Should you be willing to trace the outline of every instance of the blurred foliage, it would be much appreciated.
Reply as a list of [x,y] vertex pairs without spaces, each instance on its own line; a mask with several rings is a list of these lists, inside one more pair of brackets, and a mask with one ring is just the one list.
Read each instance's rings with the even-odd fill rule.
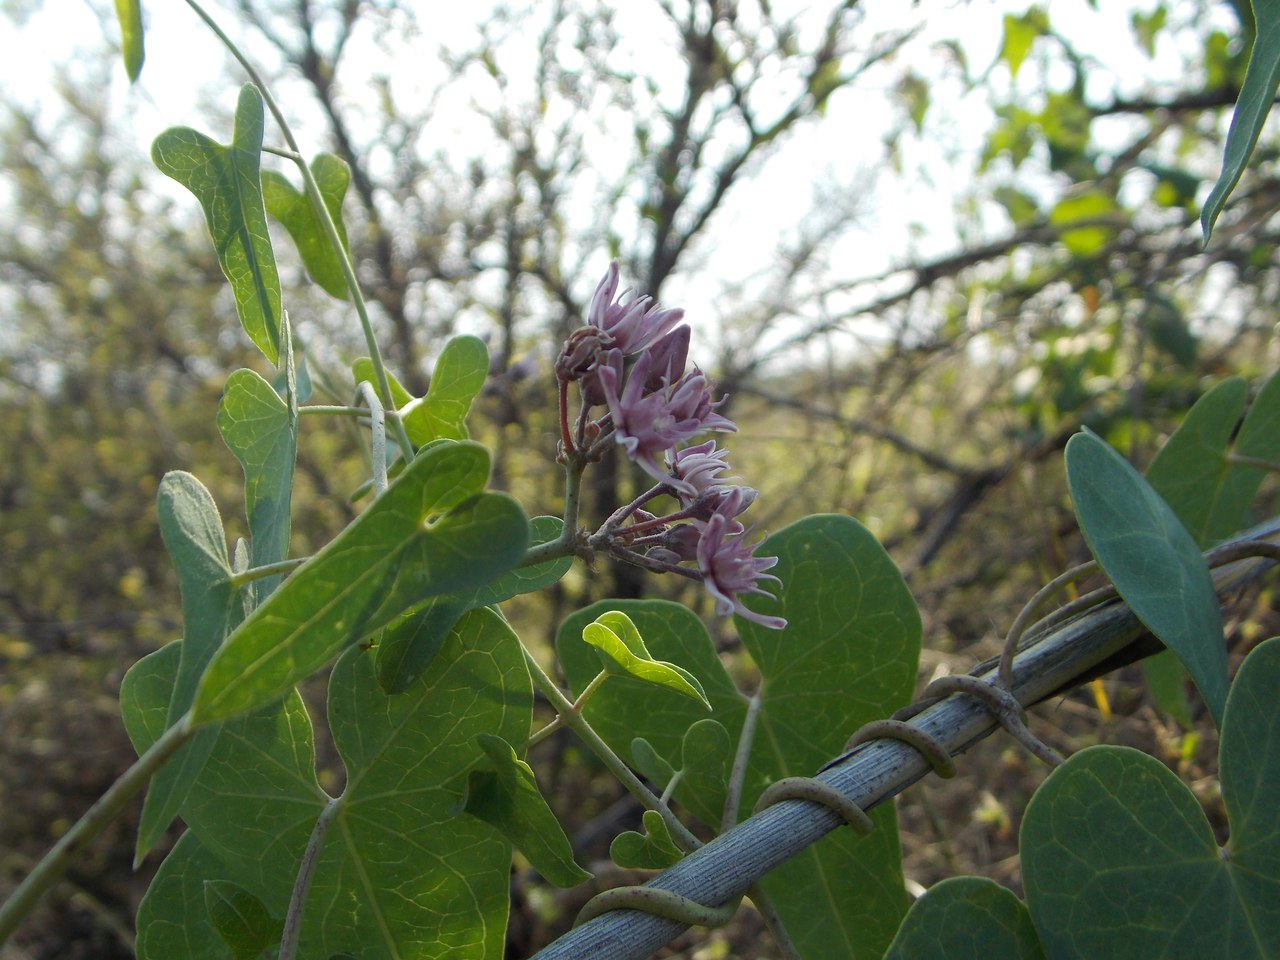
[[[468,331],[486,337],[493,363],[469,424],[494,453],[495,479],[536,513],[559,512],[550,354],[581,316],[608,256],[618,256],[633,286],[686,308],[705,335],[694,351],[719,378],[742,432],[731,439],[734,472],[763,492],[752,514],[767,531],[814,511],[857,515],[885,542],[921,603],[928,669],[967,669],[1043,580],[1086,555],[1067,506],[1060,452],[1070,434],[1088,425],[1142,467],[1192,401],[1230,372],[1256,380],[1276,367],[1277,139],[1267,133],[1206,249],[1200,245],[1196,206],[1217,174],[1227,122],[1247,58],[1253,23],[1226,2],[1157,3],[1132,14],[1134,60],[1173,50],[1184,62],[1179,85],[1132,85],[1071,36],[1058,5],[1010,7],[994,63],[968,64],[958,38],[929,77],[906,29],[876,33],[862,10],[839,4],[802,22],[754,5],[690,0],[653,11],[670,57],[638,62],[609,4],[500,7],[468,44],[445,46],[433,94],[411,96],[347,48],[400,40],[434,46],[411,4],[239,3],[291,110],[313,116],[315,143],[351,165],[347,230],[397,377],[423,394],[445,335]],[[240,470],[217,436],[213,416],[227,376],[240,365],[266,371],[235,324],[234,305],[193,203],[161,188],[111,96],[126,82],[109,50],[76,77],[64,70],[39,111],[7,103],[0,138],[8,228],[0,237],[0,598],[1,886],[104,788],[130,756],[112,700],[122,667],[175,636],[181,606],[154,519],[155,486],[167,469],[193,470],[219,502],[230,538],[244,534]],[[776,239],[767,269],[736,276],[715,254],[761,170],[850,97],[879,96],[896,95],[880,181],[827,183]],[[848,251],[868,189],[879,190],[884,218],[913,171],[937,160],[923,145],[946,136],[948,97],[984,107],[990,125],[977,152],[955,162],[957,244],[944,254],[901,253],[867,274]],[[974,751],[984,777],[940,796],[940,816],[960,824],[942,854],[909,844],[908,865],[924,883],[960,866],[1009,880],[1014,822],[1040,774],[996,744]],[[32,925],[22,956],[129,956],[121,936],[146,877],[128,875],[129,830],[124,827],[74,878],[101,909],[61,898]],[[347,498],[369,474],[359,434],[351,422],[303,418],[291,552],[302,556],[324,543],[355,514]],[[579,850],[598,858],[635,810],[600,786],[595,763],[567,739],[551,737],[532,760]],[[349,362],[365,351],[345,309],[306,283],[302,265],[282,262],[282,280],[319,402],[349,401]],[[563,617],[605,594],[667,596],[710,614],[703,591],[601,564],[580,567],[548,593],[512,602],[510,616],[523,635],[549,643]],[[1131,741],[1211,778],[1213,744],[1189,744],[1124,678],[1109,687],[1116,725],[1065,704],[1070,741]],[[566,924],[573,893],[553,895],[521,878],[511,937],[522,953]],[[449,142],[442,104],[464,89],[488,141],[483,149]],[[640,483],[609,458],[587,490],[588,523]],[[1267,600],[1228,627],[1252,643]],[[931,838],[936,820],[913,811],[903,824]],[[710,623],[722,651],[738,647],[726,623]],[[19,25],[35,8],[11,2],[3,8]]]

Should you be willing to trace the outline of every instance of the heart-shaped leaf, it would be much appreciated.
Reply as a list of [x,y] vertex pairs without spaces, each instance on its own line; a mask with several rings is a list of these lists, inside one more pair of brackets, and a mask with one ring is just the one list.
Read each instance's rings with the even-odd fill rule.
[[[354,647],[333,666],[327,716],[346,769],[346,790],[331,800],[315,784],[313,745],[306,713],[296,692],[258,712],[226,723],[217,746],[183,806],[182,815],[200,844],[173,873],[164,864],[158,877],[183,883],[176,895],[154,887],[148,894],[146,939],[174,945],[172,930],[208,930],[201,886],[193,897],[187,880],[231,880],[259,899],[270,914],[281,917],[287,908],[302,855],[320,816],[327,824],[302,916],[299,957],[439,955],[478,960],[501,953],[509,895],[510,845],[484,822],[455,814],[462,783],[484,756],[474,738],[487,733],[515,743],[527,739],[532,716],[532,690],[519,642],[498,615],[484,608],[466,614],[420,681],[411,690],[390,699],[377,687],[370,656]],[[173,679],[177,658],[167,648],[139,662],[126,678],[129,732],[139,750],[162,728],[162,698]],[[189,954],[154,952],[144,958]]]
[[1027,909],[1009,890],[986,878],[967,876],[947,879],[935,884],[913,905],[883,960],[1044,960],[1045,955]]
[[278,273],[268,231],[260,178],[260,160],[264,128],[263,100],[255,85],[245,83],[239,94],[231,145],[223,145],[188,127],[165,129],[152,144],[152,158],[158,169],[190,190],[200,201],[221,267],[231,285],[240,321],[249,337],[274,365],[279,361],[281,300]]
[[1261,467],[1232,460],[1232,454],[1261,461],[1274,461],[1280,454],[1280,377],[1272,377],[1260,390],[1242,425],[1240,421],[1249,394],[1246,382],[1239,378],[1225,379],[1200,398],[1156,456],[1146,472],[1146,480],[1160,494],[1186,526],[1201,549],[1210,548],[1238,531],[1246,522],[1249,506],[1267,470]]
[[1020,833],[1028,906],[1048,956],[1053,958],[1138,957],[1230,957],[1234,960],[1273,959],[1280,950],[1280,698],[1280,639],[1270,639],[1250,653],[1232,685],[1222,729],[1219,771],[1232,837],[1221,849],[1195,795],[1158,760],[1130,748],[1097,745],[1078,752],[1049,776],[1030,801]]
[[498,830],[522,853],[542,876],[558,887],[571,887],[590,879],[593,875],[582,869],[574,860],[571,846],[558,821],[540,792],[532,769],[516,755],[515,751],[504,739],[488,734],[479,734],[475,740],[487,756],[492,769],[473,770],[469,773],[462,811],[483,821]]
[[[293,239],[308,273],[328,294],[342,300],[349,300],[349,293],[340,260],[306,193],[296,189],[285,176],[274,171],[263,171],[262,186],[266,211],[283,225]],[[350,181],[350,171],[346,163],[332,154],[322,153],[313,158],[310,168],[328,212],[336,228],[344,251],[349,243],[342,217],[342,206]]]
[[665,687],[703,703],[709,711],[711,707],[700,684],[692,674],[675,664],[656,660],[651,657],[635,625],[625,614],[618,611],[608,611],[583,628],[583,640],[601,651],[606,666],[643,682]]
[[[750,753],[742,802],[748,810],[766,785],[785,776],[808,775],[838,752],[853,729],[870,720],[882,718],[906,702],[914,683],[920,636],[919,616],[899,572],[872,535],[849,517],[822,516],[801,521],[768,539],[760,552],[780,556],[774,571],[784,582],[777,602],[752,599],[751,608],[788,619],[786,630],[774,631],[737,618],[738,633],[762,672],[757,730]],[[896,930],[906,907],[893,807],[883,805],[872,814],[880,829],[860,839],[850,831],[838,831],[771,874],[764,883],[805,956],[880,957]],[[749,703],[735,688],[699,620],[684,608],[658,601],[612,601],[593,606],[568,618],[557,634],[557,650],[573,691],[580,692],[599,672],[598,654],[581,639],[583,629],[608,608],[625,612],[637,626],[653,656],[681,664],[701,684],[716,720],[737,743]],[[662,758],[681,757],[685,732],[705,715],[701,706],[658,686],[610,679],[585,705],[584,714],[615,751],[626,752],[635,736],[645,737]],[[708,824],[720,824],[724,795],[687,790],[683,776],[674,798]]]
[[627,869],[663,869],[682,859],[682,853],[676,846],[661,815],[656,810],[645,810],[642,817],[643,832],[627,831],[617,836],[610,845],[610,858],[620,867]]
[[518,505],[506,495],[480,492],[488,476],[488,451],[474,443],[440,445],[420,454],[366,511],[284,583],[228,638],[203,676],[194,706],[194,721],[204,723],[249,711],[278,697],[325,664],[353,640],[379,629],[411,606],[431,597],[478,587],[515,565],[524,554],[529,527]]
[[1199,548],[1173,511],[1130,464],[1096,435],[1082,432],[1069,439],[1065,456],[1069,486],[1082,531],[1100,565],[1137,616],[1162,641],[1177,654],[1190,673],[1219,727],[1227,690],[1226,658],[1220,611],[1209,570]]

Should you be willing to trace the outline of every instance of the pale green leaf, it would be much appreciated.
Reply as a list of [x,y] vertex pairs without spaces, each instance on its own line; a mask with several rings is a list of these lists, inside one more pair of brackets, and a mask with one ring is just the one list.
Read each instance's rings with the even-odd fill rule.
[[256,87],[249,83],[242,87],[237,106],[232,144],[227,147],[186,126],[163,131],[152,144],[152,158],[159,170],[188,188],[200,201],[219,261],[232,287],[241,323],[247,334],[273,364],[279,361],[281,302],[279,277],[268,232],[260,178],[260,159],[264,127],[263,100]]

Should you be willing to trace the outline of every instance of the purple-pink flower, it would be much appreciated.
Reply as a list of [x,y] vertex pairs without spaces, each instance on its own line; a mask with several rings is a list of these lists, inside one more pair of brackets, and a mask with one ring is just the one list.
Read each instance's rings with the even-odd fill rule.
[[639,353],[673,330],[683,317],[683,309],[662,309],[647,295],[636,296],[623,303],[630,291],[624,291],[618,301],[614,300],[619,281],[619,264],[614,260],[595,290],[588,312],[588,323],[608,335],[616,346],[627,355]]
[[704,585],[716,600],[716,612],[721,615],[736,613],[747,619],[773,629],[782,629],[787,625],[784,618],[760,614],[746,609],[739,595],[752,593],[776,598],[758,584],[760,580],[768,579],[780,582],[776,576],[765,572],[779,562],[777,557],[753,557],[755,546],[746,544],[746,532],[734,518],[741,510],[741,488],[734,488],[724,499],[721,509],[716,511],[705,524],[697,548],[697,559]]
[[689,496],[696,496],[696,488],[686,480],[669,475],[659,459],[680,444],[705,431],[737,431],[733,423],[716,412],[705,376],[696,371],[654,392],[645,393],[645,384],[649,374],[652,355],[645,352],[636,363],[619,392],[620,375],[614,367],[602,366],[596,371],[612,417],[616,438],[630,459],[660,481]]

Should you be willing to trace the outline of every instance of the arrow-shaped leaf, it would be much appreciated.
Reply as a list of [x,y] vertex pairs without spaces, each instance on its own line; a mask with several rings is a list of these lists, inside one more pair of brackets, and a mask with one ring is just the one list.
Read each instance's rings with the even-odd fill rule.
[[131,83],[136,82],[140,74],[145,58],[141,4],[139,0],[115,0],[115,8],[121,32],[121,45],[124,64]]
[[[242,613],[238,590],[228,581],[231,573],[220,516],[211,495],[198,479],[185,472],[171,472],[162,479],[156,498],[162,537],[178,572],[183,604],[185,642],[180,646],[181,656],[174,683],[166,696],[165,728],[175,723],[191,706],[199,678]],[[135,851],[135,862],[141,861],[163,834],[178,811],[188,789],[200,771],[218,735],[216,728],[198,732],[153,778],[143,807]]]
[[[287,558],[290,530],[290,504],[297,438],[296,417],[291,415],[287,404],[267,381],[251,370],[237,370],[228,379],[217,417],[218,428],[226,444],[241,465],[245,476],[245,505],[251,539],[250,562],[253,567],[271,564]],[[255,580],[252,585],[256,605],[274,590],[280,577]]]
[[1225,146],[1222,172],[1206,200],[1201,216],[1202,228],[1207,242],[1227,197],[1237,184],[1256,144],[1280,85],[1280,0],[1250,0],[1255,23],[1255,40],[1238,100],[1229,129]]
[[416,446],[441,438],[462,440],[468,437],[465,420],[474,399],[483,387],[488,371],[488,350],[478,337],[463,335],[452,338],[446,345],[434,368],[426,396],[404,412],[404,424],[410,438]]
[[223,145],[188,127],[175,127],[162,132],[152,144],[152,158],[159,170],[188,188],[200,201],[219,261],[232,287],[241,323],[247,334],[274,365],[279,359],[280,283],[268,232],[260,178],[260,159],[264,127],[263,100],[256,87],[248,83],[240,90],[231,145]]
[[582,639],[602,652],[607,665],[641,681],[668,688],[703,703],[709,711],[711,707],[699,682],[692,674],[675,664],[659,661],[651,657],[635,625],[627,615],[618,611],[608,611],[583,628]]
[[388,623],[406,609],[430,597],[475,588],[515,565],[524,554],[529,527],[518,505],[504,494],[480,493],[489,473],[489,459],[484,447],[469,442],[436,446],[417,457],[367,510],[284,583],[227,640],[207,670],[196,697],[193,720],[202,723],[239,714],[271,701],[331,660],[348,644]]
[[515,750],[501,737],[483,733],[477,735],[476,742],[488,757],[490,769],[473,770],[469,773],[462,811],[483,821],[499,831],[520,850],[539,873],[556,886],[571,887],[590,879],[593,875],[582,869],[574,860],[571,846],[558,821],[540,792],[532,769],[516,755]]
[[610,846],[610,858],[620,867],[627,869],[663,869],[679,861],[684,856],[673,842],[665,822],[657,811],[645,810],[642,817],[643,832],[627,831],[615,837]]
[[[342,300],[349,300],[349,293],[338,253],[334,249],[308,196],[295,188],[285,176],[275,171],[263,171],[262,186],[266,211],[286,228],[294,242],[309,275],[330,295]],[[336,228],[344,250],[348,242],[341,208],[350,182],[350,170],[340,158],[328,153],[320,153],[314,158],[310,166],[325,206]]]

